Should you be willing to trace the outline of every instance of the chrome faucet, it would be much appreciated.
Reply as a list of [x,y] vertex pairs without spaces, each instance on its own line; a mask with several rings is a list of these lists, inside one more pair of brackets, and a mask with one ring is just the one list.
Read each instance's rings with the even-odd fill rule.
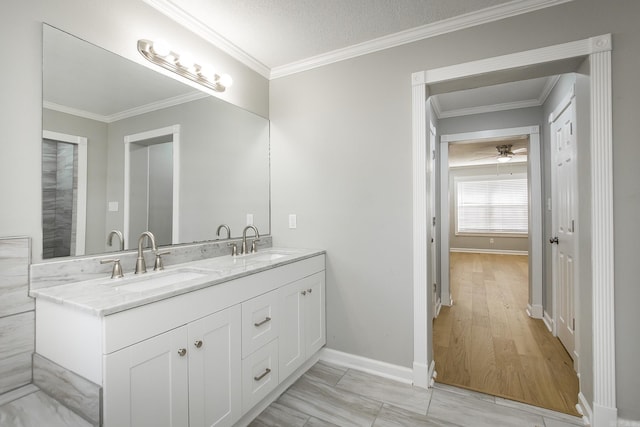
[[220,232],[223,228],[226,229],[227,235],[227,240],[230,239],[230,230],[229,226],[225,224],[221,224],[217,229],[216,235],[218,236],[216,237],[220,237]]
[[154,235],[150,231],[146,231],[140,234],[138,241],[138,252],[135,269],[135,274],[147,273],[145,261],[143,254],[143,248],[144,238],[148,237],[151,243],[151,247],[154,253],[157,253],[157,249]]
[[255,253],[257,251],[256,246],[256,242],[259,241],[260,236],[258,230],[255,226],[251,225],[247,225],[244,229],[243,232],[243,236],[241,250],[241,254],[245,254],[249,253],[247,250],[246,238],[246,234],[248,229],[252,229],[253,230],[255,234],[255,238],[253,241],[251,249],[251,253]]
[[124,240],[122,232],[119,231],[114,229],[109,232],[107,240],[107,244],[110,246],[114,245],[113,244],[113,236],[116,235],[119,239],[120,244],[119,247],[120,251],[124,251]]

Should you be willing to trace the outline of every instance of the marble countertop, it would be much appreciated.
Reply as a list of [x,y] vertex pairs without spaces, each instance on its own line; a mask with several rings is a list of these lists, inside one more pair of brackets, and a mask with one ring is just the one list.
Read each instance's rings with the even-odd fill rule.
[[311,249],[269,248],[256,253],[234,257],[222,256],[178,264],[161,271],[149,271],[145,274],[137,275],[130,273],[119,279],[107,277],[70,283],[31,291],[32,296],[80,310],[99,316],[104,316],[204,288],[319,255],[324,254],[324,250]]

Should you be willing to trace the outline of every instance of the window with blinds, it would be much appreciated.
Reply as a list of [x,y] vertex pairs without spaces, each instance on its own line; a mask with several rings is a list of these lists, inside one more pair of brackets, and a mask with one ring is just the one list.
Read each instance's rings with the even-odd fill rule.
[[516,177],[511,175],[504,177],[467,177],[456,179],[455,186],[456,194],[455,198],[456,226],[456,233],[463,234],[528,234],[528,192],[526,175]]

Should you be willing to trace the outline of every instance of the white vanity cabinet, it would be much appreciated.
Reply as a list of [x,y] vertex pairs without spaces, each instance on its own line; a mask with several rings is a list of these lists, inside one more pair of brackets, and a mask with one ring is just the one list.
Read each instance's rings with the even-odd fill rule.
[[[326,343],[324,300],[325,257],[317,250],[308,255],[256,269],[223,279],[212,272],[213,281],[204,282],[199,288],[176,291],[150,299],[144,292],[122,294],[122,303],[99,301],[87,289],[88,284],[79,282],[58,290],[41,290],[36,295],[36,352],[53,362],[87,379],[102,388],[102,418],[104,427],[221,427],[234,425]],[[246,261],[230,258],[229,263],[236,269]],[[208,271],[203,267],[190,266],[202,272]],[[133,298],[140,298],[140,303],[131,303]],[[273,255],[257,254],[266,258]]]
[[279,299],[281,315],[281,323],[279,343],[279,373],[283,378],[288,376],[304,363],[307,359],[324,345],[326,341],[325,316],[325,276],[323,271],[304,278],[283,287],[279,290]]
[[124,427],[146,426],[161,427],[178,427],[231,426],[241,415],[240,305],[236,305],[118,351],[104,357],[104,391],[105,425]]

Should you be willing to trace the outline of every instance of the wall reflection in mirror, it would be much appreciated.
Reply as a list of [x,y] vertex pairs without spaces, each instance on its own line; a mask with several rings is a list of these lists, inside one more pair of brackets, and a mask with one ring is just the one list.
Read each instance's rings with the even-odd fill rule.
[[107,237],[111,230],[123,231],[125,249],[134,248],[141,231],[150,230],[157,236],[159,246],[217,239],[216,232],[220,224],[229,224],[232,237],[238,237],[251,219],[262,235],[270,233],[269,170],[269,121],[132,61],[128,60],[45,24],[43,28],[43,149],[42,165],[43,221],[43,258],[88,255],[120,250],[119,244],[107,245]]

